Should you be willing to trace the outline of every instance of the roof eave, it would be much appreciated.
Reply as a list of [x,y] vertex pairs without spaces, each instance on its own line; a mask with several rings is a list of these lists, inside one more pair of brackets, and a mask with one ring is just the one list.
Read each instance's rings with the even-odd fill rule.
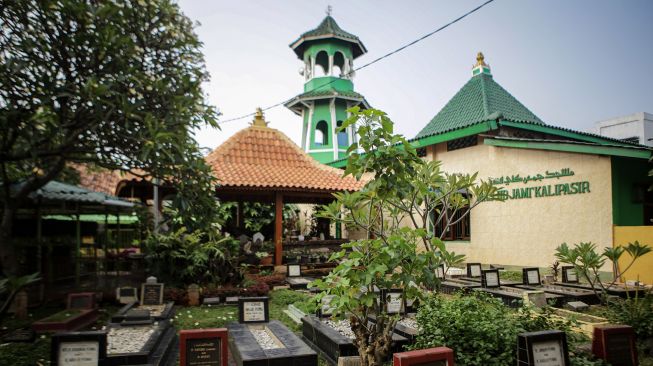
[[303,43],[311,41],[315,41],[325,39],[337,39],[349,43],[353,44],[353,55],[354,59],[368,52],[363,43],[359,39],[355,40],[344,37],[339,36],[332,33],[328,34],[316,36],[301,36],[296,40],[288,46],[295,52],[299,59],[303,59]]

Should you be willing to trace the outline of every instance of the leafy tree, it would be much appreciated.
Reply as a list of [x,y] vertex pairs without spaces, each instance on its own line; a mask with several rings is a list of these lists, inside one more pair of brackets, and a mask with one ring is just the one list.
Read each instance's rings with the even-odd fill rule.
[[0,0],[0,162],[2,221],[0,228],[0,260],[6,273],[14,272],[14,251],[8,241],[15,212],[28,195],[64,173],[71,163],[90,164],[105,168],[127,171],[140,176],[158,178],[162,184],[174,184],[178,190],[176,202],[190,225],[201,225],[216,207],[212,194],[213,179],[193,135],[193,129],[206,123],[217,128],[216,111],[205,102],[201,84],[208,79],[200,49],[201,44],[193,31],[193,24],[171,0],[119,0],[107,1],[79,0],[32,0],[18,1]]
[[[422,297],[422,288],[439,284],[435,274],[436,267],[442,263],[453,266],[462,262],[465,257],[448,251],[439,237],[434,236],[432,228],[439,224],[446,228],[455,224],[454,217],[465,216],[473,208],[485,200],[500,199],[495,186],[486,182],[477,183],[477,175],[449,174],[442,171],[439,162],[426,162],[419,158],[413,146],[403,137],[393,133],[393,122],[382,112],[374,109],[362,110],[352,107],[350,117],[341,128],[357,124],[358,142],[350,146],[348,163],[345,173],[360,179],[365,174],[374,175],[361,192],[335,194],[337,201],[323,208],[320,216],[367,231],[367,239],[346,244],[343,249],[330,258],[341,262],[326,278],[314,284],[324,292],[317,296],[318,301],[327,295],[334,295],[330,303],[336,315],[349,318],[363,366],[383,364],[390,350],[392,333],[399,316],[388,314],[388,298],[380,298],[376,291],[394,288],[403,290],[402,302]],[[377,319],[374,325],[368,325],[367,318],[374,313]]]
[[[571,247],[565,243],[561,244],[556,250],[555,256],[560,262],[572,265],[578,274],[580,276],[586,280],[595,293],[602,301],[607,302],[607,290],[615,285],[615,284],[628,269],[641,257],[651,252],[652,248],[647,245],[643,245],[636,241],[624,247],[605,247],[603,253],[596,252],[596,244],[589,242],[581,242]],[[607,284],[601,281],[599,273],[607,260],[611,260],[614,273],[614,278],[612,282]],[[618,261],[624,253],[628,253],[631,258],[630,263],[619,273],[617,265]]]

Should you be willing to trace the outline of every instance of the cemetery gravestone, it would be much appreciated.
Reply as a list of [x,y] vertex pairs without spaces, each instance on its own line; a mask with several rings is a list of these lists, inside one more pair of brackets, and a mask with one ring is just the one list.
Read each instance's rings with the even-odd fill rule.
[[386,304],[387,308],[387,314],[398,314],[405,313],[405,308],[402,297],[403,291],[401,290],[382,290],[380,293],[381,298],[383,299]]
[[336,296],[332,295],[325,295],[321,300],[321,305],[317,312],[317,316],[320,317],[326,317],[332,315],[334,309],[330,305],[332,299]]
[[164,284],[158,283],[151,283],[147,282],[141,285],[141,305],[161,305],[163,302],[163,296]]
[[157,280],[157,278],[153,276],[151,276],[146,279],[146,283],[150,284],[154,284],[158,283]]
[[579,283],[579,281],[576,270],[573,266],[564,266],[561,268],[562,274],[563,283]]
[[522,274],[523,284],[525,285],[536,286],[540,286],[541,284],[539,269],[540,268],[525,268],[522,270]]
[[445,278],[445,271],[444,264],[440,264],[436,269],[435,276],[436,274],[436,278],[443,279]]
[[287,267],[287,277],[301,277],[301,265],[297,264],[288,264]]
[[597,357],[602,359],[614,366],[633,366],[638,364],[638,358],[635,340],[635,334],[632,327],[624,325],[598,325],[594,327],[594,333],[592,345],[592,351]]
[[254,323],[269,322],[269,297],[244,297],[238,299],[239,319],[239,323]]
[[563,331],[553,330],[524,333],[518,335],[518,339],[517,366],[570,366],[567,345],[566,335]]
[[547,305],[546,295],[544,291],[524,291],[523,295],[524,303],[527,304],[531,304],[536,307],[541,308]]
[[91,292],[85,292],[83,293],[74,293],[68,294],[67,303],[67,309],[80,309],[84,310],[89,309],[95,309],[95,294]]
[[116,291],[116,297],[119,303],[123,304],[127,304],[138,301],[137,293],[137,289],[133,287],[119,287]]
[[190,286],[189,284],[187,291],[189,306],[198,306],[200,302],[200,289],[198,285],[196,284],[191,284]]
[[467,266],[467,277],[481,277],[481,272],[482,268],[480,263],[468,263]]
[[52,336],[51,343],[51,364],[54,366],[104,366],[106,361],[107,353],[107,332],[73,332],[71,333],[59,333]]
[[432,348],[405,352],[394,353],[393,358],[393,366],[455,366],[454,359],[454,354],[452,349],[445,347]]
[[500,282],[499,271],[496,269],[492,269],[488,270],[483,270],[482,273],[482,287],[489,288],[496,288],[500,287]]
[[17,292],[14,298],[13,305],[14,316],[19,319],[27,319],[28,315],[28,293],[24,290],[20,290],[22,291]]
[[216,328],[212,329],[180,330],[179,334],[180,338],[180,366],[227,366],[228,358],[228,332],[226,328]]

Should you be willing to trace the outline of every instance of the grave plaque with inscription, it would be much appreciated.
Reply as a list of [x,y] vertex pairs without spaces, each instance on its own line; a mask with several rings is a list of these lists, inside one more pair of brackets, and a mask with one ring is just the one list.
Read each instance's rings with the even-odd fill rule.
[[480,277],[482,268],[480,263],[468,263],[467,266],[467,276],[470,277]]
[[569,366],[569,361],[568,350],[565,332],[555,330],[524,333],[518,335],[518,358],[517,366]]
[[539,269],[537,268],[524,268],[523,271],[523,284],[526,285],[537,286],[541,285]]
[[239,312],[239,323],[246,323],[269,322],[269,297],[251,297],[247,298],[239,298],[238,302]]
[[402,298],[402,292],[390,292],[386,294],[387,308],[387,314],[394,314],[403,313],[404,309]]
[[107,332],[72,332],[70,333],[59,333],[52,336],[51,343],[51,363],[55,366],[104,366],[106,358]]
[[214,329],[180,330],[180,366],[227,366],[227,362],[228,331],[224,328]]
[[495,288],[500,287],[500,280],[499,271],[496,269],[492,269],[488,270],[483,270],[482,273],[482,287],[491,288]]
[[163,295],[164,285],[159,283],[152,284],[150,283],[144,283],[141,287],[141,305],[161,305],[163,302]]
[[561,268],[562,274],[563,283],[579,283],[579,281],[576,270],[573,266],[564,266]]
[[614,366],[629,366],[638,364],[638,358],[636,346],[634,328],[624,325],[598,325],[594,327],[594,332],[592,346],[592,351],[597,357],[602,359]]
[[119,303],[123,304],[127,304],[138,301],[137,293],[137,289],[133,287],[119,287],[116,292],[116,297]]
[[393,354],[393,366],[455,366],[454,359],[453,350],[446,347],[438,347],[434,348],[424,349],[405,352],[398,352]]
[[288,264],[287,267],[287,277],[299,277],[302,275],[301,272],[301,266],[298,264]]

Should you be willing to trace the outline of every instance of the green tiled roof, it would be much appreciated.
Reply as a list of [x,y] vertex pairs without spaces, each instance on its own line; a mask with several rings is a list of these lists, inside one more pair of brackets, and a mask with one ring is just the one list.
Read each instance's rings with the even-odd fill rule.
[[363,104],[363,107],[369,108],[369,105],[365,99],[364,96],[354,91],[338,90],[331,88],[322,89],[322,88],[315,90],[309,91],[298,95],[284,103],[286,107],[292,110],[297,114],[301,114],[301,108],[295,110],[294,107],[297,106],[299,101],[304,100],[339,97],[343,98],[356,100]]
[[[93,191],[77,186],[55,181],[50,181],[42,187],[35,191],[29,194],[29,198],[34,201],[40,200],[59,202],[76,202],[84,204],[111,206],[133,207],[134,204],[115,196],[100,192]],[[19,183],[11,187],[14,190],[19,190],[24,183]]]
[[329,15],[327,15],[317,28],[303,33],[296,41],[292,42],[290,46],[296,53],[300,57],[302,57],[303,49],[303,44],[305,41],[309,41],[321,39],[335,38],[354,43],[353,52],[355,58],[367,52],[366,49],[358,37],[342,29],[336,22],[334,18]]
[[469,80],[440,111],[418,134],[415,138],[420,138],[466,127],[477,123],[495,119],[499,116],[503,119],[519,122],[544,125],[541,120],[495,81],[490,74],[480,73]]

